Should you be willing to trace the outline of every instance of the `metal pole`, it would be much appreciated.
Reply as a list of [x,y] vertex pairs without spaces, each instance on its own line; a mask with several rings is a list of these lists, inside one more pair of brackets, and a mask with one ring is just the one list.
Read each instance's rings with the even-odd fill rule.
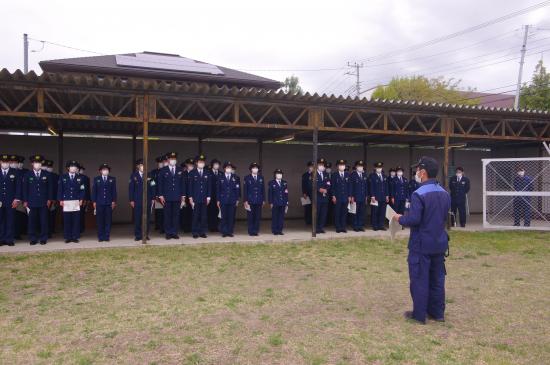
[[61,129],[58,133],[57,143],[58,147],[58,172],[60,176],[64,173],[63,166],[64,166],[63,161],[63,132]]
[[263,170],[263,141],[260,139],[258,139],[258,163]]
[[518,79],[514,105],[515,110],[519,109],[519,100],[521,87],[523,68],[524,64],[524,60],[526,52],[526,48],[529,30],[529,25],[525,25],[524,28],[525,29],[523,43],[521,51],[521,57],[518,75]]
[[200,156],[203,152],[203,137],[200,137],[199,135],[198,140],[198,153]]
[[149,95],[144,95],[143,100],[143,115],[142,113],[143,121],[143,170],[144,168],[143,177],[143,184],[142,207],[142,244],[147,244],[147,219],[148,201],[147,194],[148,186],[147,182],[148,162],[148,125],[150,117],[150,99]]
[[414,175],[413,177],[411,166],[413,165],[413,145],[411,144],[409,144],[408,151],[408,164],[409,168],[408,169],[411,174],[410,178],[413,179],[414,179]]
[[312,210],[312,220],[311,218],[312,226],[312,237],[315,238],[316,236],[317,214],[317,170],[316,165],[317,167],[318,151],[318,128],[317,122],[313,131],[313,158],[314,168],[312,174],[312,207],[311,212]]
[[132,137],[132,153],[131,170],[133,171],[135,162],[137,159],[137,136],[136,131],[134,131]]
[[367,156],[368,144],[365,139],[363,142],[363,161],[366,165],[367,163]]
[[24,72],[25,74],[28,73],[28,51],[29,47],[28,42],[28,34],[26,33],[24,33]]

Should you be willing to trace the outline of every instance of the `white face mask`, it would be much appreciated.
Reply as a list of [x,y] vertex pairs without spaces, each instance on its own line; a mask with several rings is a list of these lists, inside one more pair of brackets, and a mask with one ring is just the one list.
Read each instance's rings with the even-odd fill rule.
[[109,172],[109,170],[107,169],[102,169],[101,172],[102,176],[108,176]]
[[33,166],[34,170],[41,170],[42,164],[40,163],[33,163]]
[[398,171],[397,174],[398,177],[402,177],[403,176],[403,172],[402,171]]
[[0,163],[1,168],[4,169],[8,169],[10,166],[10,164],[6,162],[1,162],[3,163]]
[[169,165],[169,162],[167,161],[163,161],[162,163],[162,167],[165,167]]
[[231,174],[232,172],[232,168],[226,168],[225,171],[226,174]]
[[52,171],[53,173],[53,168],[51,167],[47,167],[46,170],[51,173]]
[[69,168],[69,172],[75,174],[77,171],[77,167],[73,166],[72,166],[70,167]]
[[460,172],[457,172],[456,175],[456,176],[460,178],[464,175]]
[[345,170],[345,165],[340,165],[339,164],[338,169],[340,172],[344,172]]
[[376,168],[376,173],[380,174],[382,172],[382,168]]
[[421,178],[421,174],[420,170],[416,172],[415,176],[415,180],[417,183],[421,183],[422,182]]
[[85,172],[85,169],[80,169],[79,173],[82,174],[86,173]]
[[203,169],[205,165],[205,163],[203,162],[199,162],[198,164],[197,162],[197,166],[199,169]]
[[320,166],[319,164],[318,169],[320,172],[324,172],[325,170],[325,166],[321,165]]
[[525,171],[519,171],[518,174],[521,178],[522,177],[525,175]]
[[278,180],[282,180],[282,176],[284,175],[278,173],[278,174],[275,175],[276,179]]
[[170,159],[169,161],[169,165],[172,166],[176,166],[177,162],[177,160],[175,159]]
[[13,163],[9,163],[9,167],[17,169],[18,167],[18,163],[14,162]]
[[166,165],[162,162],[161,162],[159,163],[158,164],[158,168],[161,168],[165,166]]
[[252,168],[251,171],[253,174],[258,174],[259,169],[257,168]]
[[220,165],[218,163],[214,163],[216,164],[213,164],[212,168],[215,170],[219,170]]
[[43,165],[41,166],[41,170],[45,171],[46,169],[47,171],[47,167]]
[[23,167],[23,163],[18,163],[17,166],[18,169],[22,169]]
[[138,167],[138,171],[143,173],[144,169],[143,165],[139,165]]
[[396,173],[392,171],[391,173],[390,171],[390,176],[393,177],[395,177]]
[[364,171],[364,167],[362,166],[357,166],[356,168],[357,172],[363,173],[362,172]]
[[194,169],[194,165],[187,165],[186,167],[188,171],[192,171]]

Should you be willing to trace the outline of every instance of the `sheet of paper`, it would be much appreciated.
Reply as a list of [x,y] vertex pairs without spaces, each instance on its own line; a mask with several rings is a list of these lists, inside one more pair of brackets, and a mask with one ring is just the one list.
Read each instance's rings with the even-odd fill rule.
[[285,214],[289,213],[288,212],[288,204],[285,208]]
[[394,215],[398,214],[392,209],[390,205],[386,205],[386,217],[389,221],[389,229],[390,235],[392,240],[394,240],[396,233],[402,229],[402,227],[397,221],[392,219]]
[[219,210],[218,217],[220,220],[222,218],[221,211],[221,209],[217,209]]
[[158,201],[155,201],[154,204],[154,209],[163,209],[163,205]]
[[410,209],[410,202],[406,202],[405,204],[405,208],[408,209]]
[[375,202],[371,201],[370,204],[370,205],[374,206],[378,206],[378,201],[373,201]]
[[26,207],[28,208],[24,208],[26,209],[26,214],[28,215],[30,212],[30,208]]
[[71,212],[80,211],[80,207],[79,200],[66,200],[65,202],[64,200],[63,211],[66,212]]
[[248,204],[244,204],[244,207],[246,211],[251,211],[251,206]]
[[348,212],[352,214],[356,214],[356,210],[357,206],[355,202],[351,203],[349,203],[348,206]]
[[303,197],[300,198],[301,204],[302,206],[309,205],[313,204],[311,203],[311,199],[308,197],[305,198]]

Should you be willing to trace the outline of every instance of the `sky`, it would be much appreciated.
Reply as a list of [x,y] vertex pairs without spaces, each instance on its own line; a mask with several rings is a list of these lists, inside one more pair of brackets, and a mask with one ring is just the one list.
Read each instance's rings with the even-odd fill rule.
[[550,58],[550,5],[540,9],[470,33],[412,51],[385,54],[456,32],[542,2],[542,0],[474,0],[451,1],[438,0],[286,1],[174,1],[98,0],[92,1],[29,0],[3,2],[0,26],[0,67],[13,71],[23,68],[23,32],[30,36],[29,69],[41,74],[38,62],[42,60],[148,51],[170,53],[245,71],[281,81],[292,75],[298,76],[303,89],[310,92],[355,96],[355,76],[347,74],[355,71],[346,65],[355,62],[364,65],[360,70],[362,96],[368,96],[371,88],[388,83],[392,77],[418,75],[459,79],[461,88],[498,93],[514,93],[518,72],[524,25],[529,24],[532,30],[529,34],[523,81],[530,80],[536,64],[542,57]]

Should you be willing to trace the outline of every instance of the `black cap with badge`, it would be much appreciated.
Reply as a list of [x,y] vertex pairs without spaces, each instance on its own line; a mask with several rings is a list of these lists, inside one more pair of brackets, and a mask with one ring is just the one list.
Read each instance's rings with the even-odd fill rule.
[[429,179],[430,178],[434,178],[437,176],[439,169],[439,163],[433,158],[425,156],[424,156],[420,158],[419,162],[413,165],[412,167],[415,168],[417,167],[422,170],[423,169],[427,171]]

